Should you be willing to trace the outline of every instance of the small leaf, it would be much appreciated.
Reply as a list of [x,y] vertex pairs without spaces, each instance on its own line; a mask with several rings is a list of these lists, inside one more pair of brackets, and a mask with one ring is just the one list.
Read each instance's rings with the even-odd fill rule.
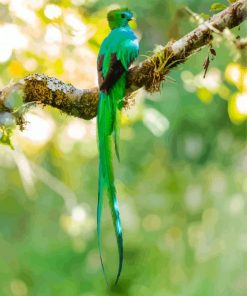
[[16,123],[14,115],[8,112],[0,112],[0,125],[6,128],[10,129],[14,129],[16,125]]
[[210,48],[210,51],[213,56],[216,56],[216,52],[214,48]]
[[210,10],[213,11],[217,11],[224,10],[227,6],[225,4],[219,3],[213,3],[211,6]]
[[23,91],[21,90],[17,91],[12,91],[5,101],[4,102],[5,107],[6,107],[11,110],[15,110],[19,108],[20,108],[23,103]]
[[206,72],[207,73],[210,62],[209,56],[209,54],[205,60],[204,59],[203,67],[205,71],[204,74],[203,78],[207,77],[206,76]]
[[3,127],[2,127],[0,131],[0,144],[3,144],[9,146],[13,151],[14,149],[14,147],[11,141],[12,130],[7,129]]

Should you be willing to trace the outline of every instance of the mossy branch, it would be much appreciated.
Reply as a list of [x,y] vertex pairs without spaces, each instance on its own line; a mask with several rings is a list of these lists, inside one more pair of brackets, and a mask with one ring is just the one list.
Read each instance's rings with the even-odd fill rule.
[[[247,18],[247,0],[239,0],[221,12],[217,14],[197,27],[197,28],[180,39],[161,48],[137,66],[130,69],[127,76],[126,101],[127,105],[131,93],[143,87],[149,92],[159,91],[161,82],[165,80],[166,76],[171,69],[184,62],[194,53],[212,41],[212,33],[222,32],[226,28],[230,29],[239,25]],[[98,88],[80,90],[55,78],[49,77],[43,74],[35,74],[26,77],[18,82],[3,89],[0,93],[0,112],[8,112],[13,113],[11,109],[6,102],[11,92],[21,90],[23,93],[23,104],[32,102],[51,106],[57,108],[70,115],[85,119],[91,119],[96,116],[98,100]],[[18,112],[16,123],[20,125],[23,123],[20,116],[18,120]]]

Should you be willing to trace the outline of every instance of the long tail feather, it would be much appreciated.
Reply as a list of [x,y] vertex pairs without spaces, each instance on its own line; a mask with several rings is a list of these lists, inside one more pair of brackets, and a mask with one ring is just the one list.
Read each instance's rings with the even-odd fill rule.
[[118,111],[116,106],[114,106],[115,108],[113,128],[113,135],[115,151],[118,161],[120,162],[119,143],[119,123],[120,119],[119,118],[119,111]]
[[104,276],[106,282],[108,287],[109,287],[109,285],[105,270],[103,260],[102,254],[101,239],[101,227],[100,229],[101,223],[101,218],[103,199],[103,186],[102,181],[103,179],[101,175],[101,168],[99,164],[99,173],[98,196],[97,215],[97,228],[98,244],[98,248],[100,259],[101,264]]
[[114,129],[115,113],[116,111],[109,95],[100,91],[99,101],[97,121],[98,129],[99,160],[99,183],[98,198],[97,221],[98,243],[102,268],[107,282],[107,279],[102,258],[101,244],[100,225],[102,208],[103,196],[106,191],[108,198],[112,216],[118,248],[119,259],[118,270],[116,279],[115,284],[116,285],[119,279],[121,273],[123,261],[123,246],[122,229],[119,212],[113,173],[112,163],[111,156],[111,134]]

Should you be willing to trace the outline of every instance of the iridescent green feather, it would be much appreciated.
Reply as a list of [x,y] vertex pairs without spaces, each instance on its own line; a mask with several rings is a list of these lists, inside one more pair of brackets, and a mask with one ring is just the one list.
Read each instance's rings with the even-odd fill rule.
[[[100,91],[99,106],[97,119],[98,131],[99,161],[99,179],[98,198],[97,221],[99,251],[103,270],[106,280],[107,280],[104,269],[101,251],[100,227],[103,197],[103,196],[106,191],[110,207],[116,235],[119,255],[119,263],[116,281],[117,284],[122,269],[123,255],[123,245],[122,230],[117,199],[116,194],[116,190],[114,182],[114,177],[112,163],[112,133],[114,137],[115,147],[118,152],[118,139],[117,114],[119,111],[117,107],[118,103],[115,99],[119,97],[116,93],[117,88],[113,88],[108,95]],[[123,88],[119,88],[119,91],[122,97]],[[121,79],[116,84],[121,84]]]
[[[123,261],[123,246],[122,229],[116,192],[112,163],[112,139],[115,145],[115,153],[119,159],[119,152],[118,146],[119,138],[119,117],[123,99],[125,95],[126,74],[129,66],[133,60],[137,57],[139,48],[137,39],[135,35],[128,25],[128,21],[132,18],[132,13],[126,9],[124,10],[116,10],[109,13],[108,18],[109,24],[112,29],[111,33],[107,37],[102,43],[98,57],[99,58],[103,57],[102,74],[103,78],[106,76],[110,68],[111,59],[113,54],[117,57],[125,71],[108,91],[100,91],[97,119],[98,138],[99,158],[99,171],[98,194],[97,222],[98,242],[99,251],[102,267],[106,281],[107,279],[102,258],[101,245],[101,234],[100,230],[102,207],[104,194],[107,195],[111,211],[118,247],[119,261],[117,275],[115,283],[116,285],[121,273]],[[122,14],[124,13],[127,19],[123,19]]]

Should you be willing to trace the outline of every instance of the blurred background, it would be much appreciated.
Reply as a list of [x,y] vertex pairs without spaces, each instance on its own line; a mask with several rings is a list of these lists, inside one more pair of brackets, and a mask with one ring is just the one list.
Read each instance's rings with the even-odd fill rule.
[[[162,85],[162,92],[152,95],[139,90],[134,106],[123,112],[121,135],[121,164],[115,163],[115,173],[124,233],[125,258],[123,272],[118,286],[110,291],[106,288],[98,256],[96,230],[97,183],[98,163],[95,120],[87,121],[70,117],[53,108],[33,108],[25,115],[28,123],[24,132],[16,131],[13,138],[14,151],[2,144],[0,149],[0,296],[7,296],[68,296],[120,295],[133,296],[247,296],[247,207],[246,203],[247,181],[247,148],[246,144],[247,126],[247,81],[246,60],[233,44],[230,31],[226,31],[222,36],[216,36],[213,45],[217,55],[210,65],[207,75],[203,80],[203,63],[208,53],[208,47],[202,50],[170,73],[170,79]],[[158,45],[164,45],[171,39],[177,39],[196,27],[199,23],[183,8],[187,7],[206,18],[214,13],[210,10],[213,0],[154,0],[150,1],[70,0],[56,1],[38,0],[0,0],[0,88],[31,73],[44,73],[71,83],[79,88],[89,88],[97,85],[96,58],[100,44],[109,31],[106,21],[106,12],[118,4],[127,6],[135,12],[137,23],[134,28],[140,39],[140,62]],[[103,256],[108,277],[113,283],[117,269],[117,249],[108,206],[106,201],[103,215],[102,230]],[[246,23],[232,31],[235,36],[243,37],[246,33]],[[227,5],[228,1],[219,1]]]

